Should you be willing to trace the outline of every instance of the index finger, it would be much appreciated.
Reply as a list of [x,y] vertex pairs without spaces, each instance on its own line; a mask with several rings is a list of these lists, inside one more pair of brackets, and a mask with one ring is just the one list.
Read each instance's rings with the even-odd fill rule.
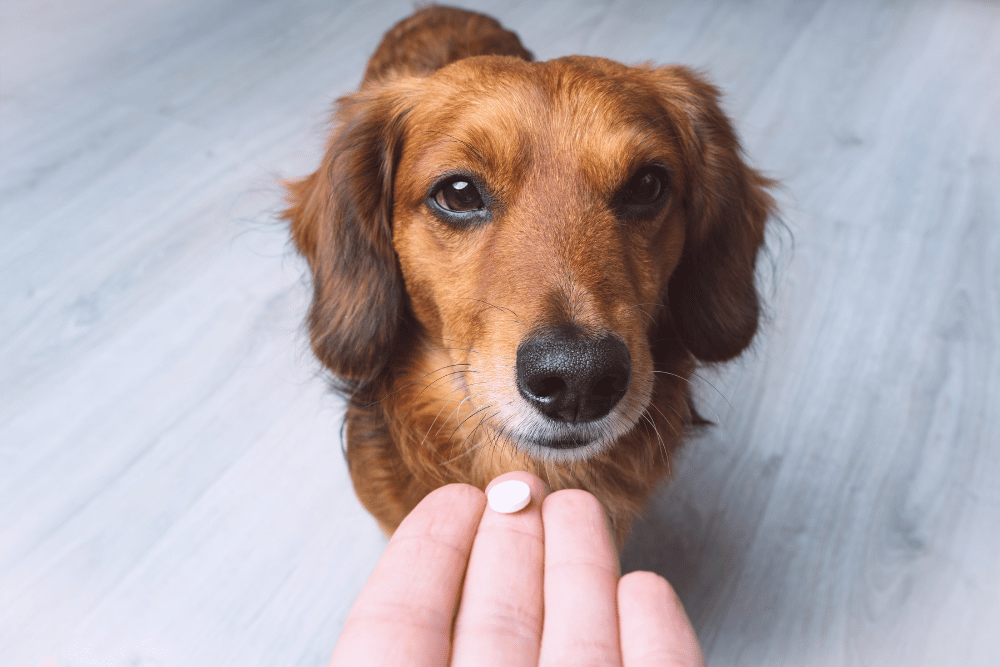
[[484,492],[467,485],[453,484],[433,491],[406,517],[394,534],[347,618],[331,662],[331,667],[363,665],[446,665],[449,657],[451,625],[470,551],[485,504]]
[[500,475],[487,488],[487,492],[500,483],[516,480],[527,484],[530,494],[529,505],[513,513],[499,513],[488,507],[484,512],[470,557],[454,631],[452,661],[452,667],[468,666],[483,667],[537,667],[543,612],[542,608],[544,540],[541,513],[542,501],[548,490],[543,481],[530,473],[519,471]]

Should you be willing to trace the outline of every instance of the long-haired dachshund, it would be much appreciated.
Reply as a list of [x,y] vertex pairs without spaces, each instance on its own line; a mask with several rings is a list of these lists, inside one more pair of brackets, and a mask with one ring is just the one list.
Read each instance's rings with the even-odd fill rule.
[[537,63],[514,35],[489,16],[433,5],[410,16],[388,31],[369,63],[359,90],[337,101],[333,134],[319,170],[289,186],[287,217],[296,247],[310,264],[314,293],[308,319],[312,348],[350,398],[346,419],[346,454],[356,494],[389,534],[428,491],[450,482],[465,482],[481,488],[505,470],[529,470],[553,488],[584,488],[600,498],[621,543],[633,518],[671,469],[671,459],[687,431],[701,421],[692,404],[689,378],[698,363],[729,361],[748,347],[758,327],[759,305],[754,269],[773,202],[770,181],[744,163],[735,131],[718,105],[718,90],[686,67],[626,66],[606,59],[575,56]]

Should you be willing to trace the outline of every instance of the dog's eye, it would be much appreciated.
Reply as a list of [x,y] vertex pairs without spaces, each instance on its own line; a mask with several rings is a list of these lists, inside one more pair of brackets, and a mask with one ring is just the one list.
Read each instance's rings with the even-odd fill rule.
[[639,169],[626,185],[623,191],[624,204],[637,206],[648,206],[660,201],[667,189],[667,172],[663,167],[652,165]]
[[445,210],[453,212],[467,212],[485,208],[481,195],[473,183],[465,177],[454,177],[444,182],[434,195],[434,201]]

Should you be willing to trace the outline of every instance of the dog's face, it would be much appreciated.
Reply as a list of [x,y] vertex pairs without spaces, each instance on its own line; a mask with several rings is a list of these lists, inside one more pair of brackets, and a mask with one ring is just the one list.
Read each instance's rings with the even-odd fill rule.
[[408,115],[394,189],[393,241],[413,310],[431,337],[447,348],[450,362],[465,371],[454,376],[471,409],[486,408],[485,425],[541,459],[588,457],[632,429],[647,409],[654,380],[650,336],[667,281],[682,253],[686,228],[677,190],[684,171],[675,130],[650,84],[605,75],[610,63],[503,63],[485,75],[480,60],[461,61],[430,77]]
[[341,133],[334,138],[323,169],[293,188],[290,216],[297,245],[313,267],[316,293],[311,314],[313,348],[334,372],[363,384],[384,372],[399,343],[399,324],[409,317],[441,368],[452,368],[450,389],[479,424],[533,457],[546,460],[580,460],[597,455],[635,427],[647,412],[656,383],[657,347],[676,346],[705,361],[723,361],[743,351],[756,331],[758,307],[753,271],[771,201],[765,191],[768,182],[742,163],[734,133],[717,104],[715,90],[683,68],[630,68],[604,59],[573,57],[538,64],[494,56],[461,60],[424,79],[404,79],[365,90],[340,102]]

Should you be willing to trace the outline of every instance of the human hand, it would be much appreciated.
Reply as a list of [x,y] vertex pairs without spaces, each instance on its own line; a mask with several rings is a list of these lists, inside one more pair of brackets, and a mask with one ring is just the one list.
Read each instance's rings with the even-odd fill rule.
[[524,510],[504,515],[487,508],[484,492],[470,486],[454,484],[433,491],[409,514],[396,531],[349,615],[330,663],[332,667],[421,665],[535,667],[540,665],[650,667],[692,667],[704,664],[697,638],[674,591],[664,579],[650,572],[634,572],[619,578],[617,553],[598,500],[583,490],[564,490],[549,494],[542,480],[528,473],[515,471],[496,478],[487,489],[502,481],[519,478],[530,486],[533,498]]

